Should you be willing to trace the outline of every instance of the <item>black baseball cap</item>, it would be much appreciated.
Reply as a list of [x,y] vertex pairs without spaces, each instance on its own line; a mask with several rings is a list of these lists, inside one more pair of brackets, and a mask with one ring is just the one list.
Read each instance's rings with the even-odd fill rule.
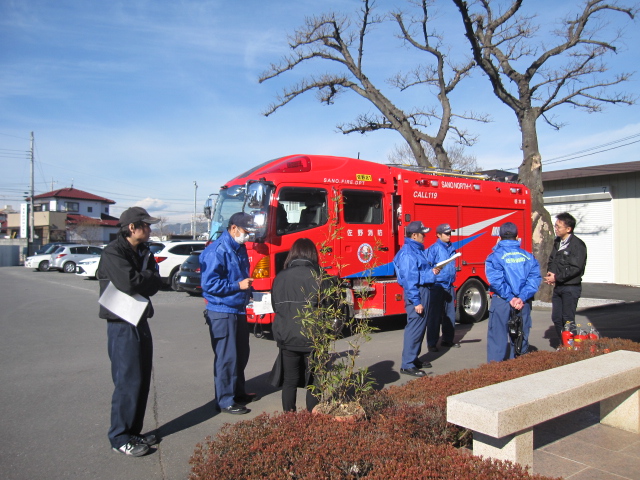
[[232,215],[229,220],[228,227],[230,228],[233,224],[241,228],[250,233],[257,231],[251,215],[243,212],[237,212]]
[[159,218],[151,217],[147,211],[144,208],[135,206],[127,209],[121,214],[118,225],[123,226],[142,221],[148,224],[155,224],[161,221]]

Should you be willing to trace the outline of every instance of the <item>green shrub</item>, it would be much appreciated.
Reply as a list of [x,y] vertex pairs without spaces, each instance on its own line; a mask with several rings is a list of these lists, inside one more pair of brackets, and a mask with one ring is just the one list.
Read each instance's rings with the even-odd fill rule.
[[369,418],[351,423],[337,422],[329,416],[312,415],[307,412],[261,415],[252,420],[224,426],[215,439],[208,438],[204,444],[199,444],[192,458],[191,480],[236,479],[410,479],[423,478],[448,480],[454,478],[480,480],[526,478],[544,479],[548,477],[527,474],[522,467],[506,462],[482,460],[454,447],[471,445],[471,432],[446,422],[446,398],[451,395],[604,354],[605,349],[612,351],[623,349],[640,352],[640,344],[628,340],[614,339],[601,339],[585,343],[581,350],[568,350],[536,352],[506,362],[486,364],[479,367],[432,377],[419,378],[399,387],[392,387],[365,398],[362,403]]

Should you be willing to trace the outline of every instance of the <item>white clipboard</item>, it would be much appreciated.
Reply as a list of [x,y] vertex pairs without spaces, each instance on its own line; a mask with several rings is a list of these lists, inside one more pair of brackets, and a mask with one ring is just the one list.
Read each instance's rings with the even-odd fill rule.
[[129,295],[117,289],[110,281],[107,287],[99,299],[99,304],[122,319],[136,326],[148,306],[149,300],[138,294]]
[[461,253],[457,252],[448,259],[440,262],[435,265],[434,268],[442,268],[442,267],[456,259],[457,257],[461,256]]

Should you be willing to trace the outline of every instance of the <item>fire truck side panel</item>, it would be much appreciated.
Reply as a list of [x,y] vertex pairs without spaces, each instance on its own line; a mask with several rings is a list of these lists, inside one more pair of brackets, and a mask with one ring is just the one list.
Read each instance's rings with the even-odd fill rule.
[[[256,292],[269,292],[276,274],[283,268],[285,259],[293,243],[299,238],[308,237],[320,248],[320,263],[329,274],[339,276],[352,283],[356,313],[374,316],[404,313],[403,291],[396,281],[392,261],[404,242],[404,229],[410,221],[420,220],[432,230],[426,235],[425,246],[431,245],[436,239],[436,226],[448,222],[456,232],[452,239],[461,255],[455,262],[458,272],[456,284],[465,303],[485,293],[484,261],[495,244],[497,228],[505,221],[513,221],[518,227],[524,248],[531,249],[529,191],[522,185],[488,181],[479,176],[423,171],[347,158],[309,155],[292,155],[264,163],[238,176],[226,184],[221,193],[227,189],[232,194],[249,182],[263,182],[271,189],[267,205],[255,212],[267,219],[266,236],[259,242],[247,244]],[[257,315],[250,306],[247,310],[249,322],[267,324],[273,321],[273,313]],[[481,299],[477,314],[484,314],[487,298]],[[358,308],[364,291],[367,302]],[[371,285],[366,282],[370,276],[375,278]],[[332,225],[336,212],[338,221]]]

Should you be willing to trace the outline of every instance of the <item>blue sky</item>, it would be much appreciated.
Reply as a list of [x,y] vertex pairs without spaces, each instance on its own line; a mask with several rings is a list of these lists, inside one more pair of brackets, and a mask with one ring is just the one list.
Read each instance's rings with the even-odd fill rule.
[[[198,183],[197,208],[226,181],[258,163],[288,154],[303,153],[351,156],[386,163],[389,152],[403,141],[397,132],[343,135],[335,130],[336,123],[353,121],[357,114],[374,111],[367,102],[349,91],[332,106],[320,105],[311,92],[267,118],[261,115],[283,86],[292,84],[308,72],[336,71],[334,66],[318,63],[259,85],[258,76],[288,51],[286,35],[303,24],[305,16],[331,11],[352,12],[360,5],[357,0],[294,1],[265,0],[122,0],[0,0],[0,205],[18,205],[29,185],[29,164],[24,153],[29,149],[29,133],[35,132],[36,194],[70,185],[115,200],[114,215],[135,204],[175,221],[188,222],[193,209],[194,181]],[[521,161],[520,136],[512,111],[495,99],[486,80],[478,71],[452,96],[453,110],[474,110],[492,115],[493,123],[467,125],[480,139],[467,153],[475,155],[483,168],[516,168]],[[567,126],[557,132],[539,122],[538,134],[543,161],[640,134],[640,106],[607,106],[602,114],[587,114],[564,106],[554,112]],[[371,78],[401,105],[430,105],[434,101],[424,89],[399,95],[384,84],[384,79],[417,63],[421,57],[393,36],[394,25],[390,23],[376,27],[365,52],[365,64]],[[627,146],[546,166],[548,170],[640,160],[638,142]],[[468,51],[451,3],[439,0],[438,26],[458,59]],[[619,53],[609,61],[612,72],[635,69],[640,62],[640,53],[630,47],[640,45],[640,32],[622,21],[626,28]],[[526,0],[527,7],[536,8],[545,28],[569,11],[568,2]],[[409,5],[403,0],[379,0],[379,12]],[[634,95],[640,94],[640,77],[635,76],[621,88]],[[615,147],[639,140],[640,136],[610,145]],[[621,22],[622,14],[610,18]]]

